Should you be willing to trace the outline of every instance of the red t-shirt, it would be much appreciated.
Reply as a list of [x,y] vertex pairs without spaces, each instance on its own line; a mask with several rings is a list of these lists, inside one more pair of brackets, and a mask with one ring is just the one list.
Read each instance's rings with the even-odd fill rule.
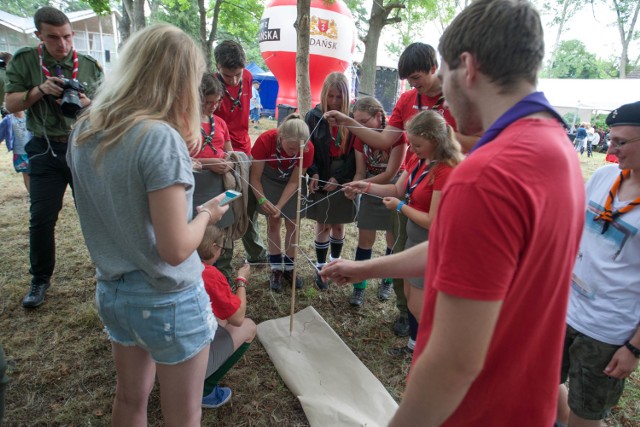
[[[431,97],[424,95],[419,95],[417,89],[414,88],[402,94],[396,103],[391,116],[388,120],[388,125],[401,129],[405,129],[406,123],[417,113],[422,110],[431,109],[440,99],[442,95]],[[434,109],[443,116],[449,125],[456,129],[456,123],[448,108],[441,104]]]
[[[430,210],[432,197],[434,191],[442,191],[447,180],[454,167],[445,164],[439,164],[429,171],[422,181],[416,186],[411,195],[408,205],[422,212],[428,213]],[[407,166],[406,172],[411,175],[419,160],[415,155]],[[426,160],[416,174],[413,182],[414,184],[429,164]],[[406,186],[409,176],[407,178],[403,184],[403,189],[406,190]]]
[[[502,301],[503,305],[491,341],[483,368],[459,406],[443,426],[508,426],[530,427],[551,426],[555,418],[568,296],[571,276],[584,222],[584,185],[579,163],[562,127],[553,119],[521,119],[507,128],[492,142],[473,153],[455,169],[444,189],[435,222],[431,227],[429,251],[425,279],[424,303],[414,358],[414,363],[426,347],[433,325],[436,299],[438,291],[460,298],[483,301]],[[541,140],[545,141],[545,150],[538,148]]]
[[365,144],[357,137],[354,138],[354,149],[364,155],[365,162],[368,172],[374,175],[378,175],[384,172],[387,166],[392,150],[398,146],[408,145],[408,141],[404,132],[393,145],[390,149],[384,150],[375,149]]
[[[278,161],[276,152],[277,144],[277,129],[272,129],[264,132],[257,138],[251,152],[253,159],[258,160],[267,160],[266,165],[274,169],[278,169],[278,167],[283,171],[293,170],[294,166],[299,163],[298,155],[288,156],[284,150],[280,149],[280,164]],[[307,150],[303,155],[303,168],[306,169],[313,163],[314,149],[312,142],[308,141],[306,146]]]
[[[240,106],[233,107],[231,99],[226,92],[223,95],[216,114],[226,122],[230,135],[232,146],[235,151],[241,151],[249,155],[251,151],[251,142],[248,131],[249,127],[250,101],[252,94],[252,74],[244,68],[241,82],[242,88],[242,93],[240,97]],[[234,87],[223,84],[223,85],[233,98],[237,100],[240,89],[240,84]]]
[[[416,114],[420,111],[430,109],[439,101],[442,95],[431,97],[418,94],[418,90],[414,88],[402,94],[396,103],[391,116],[388,120],[388,125],[404,130],[407,122]],[[439,105],[435,110],[441,114],[449,125],[455,130],[457,129],[455,121],[448,108],[443,105]],[[403,162],[402,169],[406,169],[408,162],[414,157],[414,153],[408,150],[405,157],[405,161]],[[420,105],[417,104],[419,99]]]
[[[226,123],[220,118],[213,114],[215,130],[211,143],[216,151],[209,145],[204,145],[205,137],[202,137],[202,143],[203,143],[201,151],[194,156],[194,158],[202,158],[206,159],[223,158],[225,153],[224,150],[224,146],[225,142],[230,140],[229,132]],[[210,122],[202,122],[201,127],[205,134],[209,135],[211,131],[211,126]]]
[[206,291],[210,299],[213,312],[216,317],[223,320],[227,319],[235,313],[239,308],[241,304],[241,300],[231,290],[226,278],[217,268],[203,263],[204,268],[202,276]]

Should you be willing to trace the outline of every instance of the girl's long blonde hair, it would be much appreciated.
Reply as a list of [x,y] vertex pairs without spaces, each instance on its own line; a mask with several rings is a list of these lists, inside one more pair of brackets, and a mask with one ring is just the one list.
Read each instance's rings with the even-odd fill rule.
[[[336,89],[342,93],[342,104],[339,111],[344,114],[349,115],[350,102],[348,81],[345,75],[339,72],[331,72],[325,79],[320,93],[322,113],[328,112],[327,97],[330,89]],[[348,130],[343,126],[339,126],[338,131],[341,143],[341,152],[344,153],[348,142]]]
[[200,142],[200,100],[199,85],[205,69],[205,63],[201,51],[186,33],[174,26],[167,24],[158,24],[143,29],[131,36],[126,43],[114,68],[106,77],[91,105],[81,116],[76,125],[81,131],[75,141],[79,146],[100,132],[100,141],[96,157],[96,161],[111,147],[120,142],[123,135],[133,127],[143,121],[159,121],[167,123],[177,130],[187,143],[189,150],[197,149]]

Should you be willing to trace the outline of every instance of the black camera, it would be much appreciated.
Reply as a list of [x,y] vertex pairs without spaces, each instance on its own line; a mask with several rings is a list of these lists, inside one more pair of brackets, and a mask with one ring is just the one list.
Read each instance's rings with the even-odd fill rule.
[[74,79],[61,78],[63,84],[59,84],[63,90],[60,107],[63,115],[70,118],[76,118],[78,112],[83,108],[80,102],[79,95],[80,92],[85,93],[85,88],[81,83]]

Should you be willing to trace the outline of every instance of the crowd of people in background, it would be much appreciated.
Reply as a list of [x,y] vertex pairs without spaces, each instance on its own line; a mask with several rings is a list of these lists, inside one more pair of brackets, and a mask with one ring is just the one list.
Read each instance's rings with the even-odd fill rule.
[[[301,290],[306,279],[294,273],[300,217],[315,221],[315,287],[324,292],[333,283],[353,285],[347,305],[362,308],[371,278],[380,279],[375,297],[385,302],[396,295],[395,335],[408,338],[407,344],[389,351],[391,357],[413,357],[406,392],[391,425],[444,425],[597,426],[621,397],[625,378],[637,368],[640,355],[640,211],[640,131],[640,102],[619,107],[606,118],[609,133],[581,122],[569,143],[563,120],[535,87],[545,49],[539,13],[525,0],[476,0],[454,19],[441,38],[438,50],[425,43],[411,43],[399,57],[398,72],[413,88],[401,94],[389,118],[378,100],[367,96],[351,101],[348,78],[338,71],[326,76],[318,104],[303,117],[293,113],[252,142],[248,127],[258,125],[262,108],[258,84],[247,69],[244,48],[233,40],[220,41],[214,51],[215,71],[209,71],[198,45],[180,29],[167,24],[149,26],[129,37],[114,68],[106,75],[94,58],[76,52],[68,16],[53,7],[41,7],[33,16],[40,44],[0,58],[6,66],[5,106],[8,113],[0,128],[30,196],[29,252],[31,283],[21,305],[30,310],[43,305],[55,269],[55,227],[67,186],[72,187],[83,235],[96,271],[96,306],[111,343],[117,380],[112,415],[113,425],[146,425],[148,397],[157,378],[160,385],[162,411],[166,425],[199,426],[202,408],[216,408],[228,402],[233,392],[219,381],[247,351],[256,334],[256,324],[246,316],[252,265],[269,265],[269,290],[281,294],[285,284]],[[599,168],[584,188],[576,151],[591,158],[594,147],[605,147],[617,164]],[[78,115],[65,112],[60,99],[69,81],[81,81],[85,89],[76,93]],[[357,224],[355,261],[344,260],[345,224]],[[386,256],[372,260],[376,231],[385,231]],[[6,388],[4,355],[0,346],[0,408]],[[258,224],[258,214],[266,216],[266,246]],[[231,203],[222,202],[229,190],[243,195]],[[232,268],[234,252],[245,260],[239,269]],[[529,149],[542,139],[546,150]]]

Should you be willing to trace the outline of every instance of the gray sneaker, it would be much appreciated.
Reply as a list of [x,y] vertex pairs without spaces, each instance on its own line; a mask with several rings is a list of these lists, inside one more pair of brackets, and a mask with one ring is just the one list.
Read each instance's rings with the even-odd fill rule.
[[353,292],[349,300],[350,305],[356,307],[360,307],[363,305],[365,296],[365,289],[360,289],[354,288]]
[[393,280],[388,278],[384,278],[380,283],[378,290],[377,296],[379,300],[384,301],[389,300],[391,297],[393,289]]

